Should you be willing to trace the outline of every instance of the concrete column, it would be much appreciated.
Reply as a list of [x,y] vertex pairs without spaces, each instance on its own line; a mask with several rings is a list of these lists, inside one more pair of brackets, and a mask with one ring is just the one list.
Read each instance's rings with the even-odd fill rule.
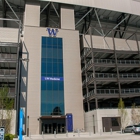
[[60,28],[63,29],[70,29],[75,30],[75,24],[74,11],[74,7],[70,5],[61,4],[60,9]]
[[40,26],[40,2],[30,0],[26,0],[25,8],[24,19],[24,25],[35,26]]

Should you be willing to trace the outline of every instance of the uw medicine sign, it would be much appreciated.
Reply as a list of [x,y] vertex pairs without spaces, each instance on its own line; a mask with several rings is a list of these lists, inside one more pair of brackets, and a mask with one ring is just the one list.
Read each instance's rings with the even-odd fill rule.
[[52,28],[48,28],[45,30],[47,30],[50,37],[56,37],[59,30],[56,28],[57,29]]

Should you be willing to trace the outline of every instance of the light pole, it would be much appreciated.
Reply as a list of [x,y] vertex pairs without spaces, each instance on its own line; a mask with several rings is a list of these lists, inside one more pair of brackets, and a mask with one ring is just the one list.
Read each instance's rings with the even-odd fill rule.
[[16,132],[15,132],[18,136],[19,132],[19,120],[20,122],[19,118],[20,106],[20,97],[21,89],[20,91],[21,77],[21,61],[29,62],[29,59],[25,58],[19,58],[18,63],[18,76],[17,89],[17,94],[16,101],[17,99],[16,104],[16,110],[17,108],[16,115]]

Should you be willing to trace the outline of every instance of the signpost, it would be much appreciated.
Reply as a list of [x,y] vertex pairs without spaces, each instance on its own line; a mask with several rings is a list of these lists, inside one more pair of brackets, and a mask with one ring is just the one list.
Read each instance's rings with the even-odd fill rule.
[[5,128],[4,127],[0,127],[0,140],[4,140]]
[[19,116],[20,114],[19,121],[19,140],[22,140],[22,136],[23,126],[23,111],[24,110],[20,109],[20,113]]

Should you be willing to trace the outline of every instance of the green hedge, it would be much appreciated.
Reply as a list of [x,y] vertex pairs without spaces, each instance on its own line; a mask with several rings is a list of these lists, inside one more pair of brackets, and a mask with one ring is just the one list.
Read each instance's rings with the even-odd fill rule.
[[15,139],[15,135],[11,134],[5,134],[4,139],[5,140],[13,140],[14,137]]

